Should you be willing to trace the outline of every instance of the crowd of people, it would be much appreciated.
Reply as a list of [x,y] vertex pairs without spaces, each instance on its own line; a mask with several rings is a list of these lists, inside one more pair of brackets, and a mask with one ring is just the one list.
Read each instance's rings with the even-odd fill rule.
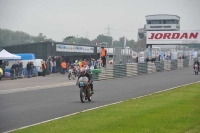
[[62,74],[66,74],[72,66],[76,67],[81,68],[86,65],[91,69],[96,69],[103,65],[100,60],[91,59],[87,61],[86,59],[82,60],[78,60],[72,61],[66,60],[65,58],[57,57],[51,57],[49,60],[49,72],[50,74],[54,73],[58,73],[58,72]]
[[23,68],[23,63],[21,60],[20,62],[16,62],[11,66],[10,71],[10,75],[11,79],[15,79],[25,77],[25,75],[28,79],[29,78],[34,76],[34,66],[33,62],[28,62],[26,66],[27,73],[24,73],[23,69],[24,67]]

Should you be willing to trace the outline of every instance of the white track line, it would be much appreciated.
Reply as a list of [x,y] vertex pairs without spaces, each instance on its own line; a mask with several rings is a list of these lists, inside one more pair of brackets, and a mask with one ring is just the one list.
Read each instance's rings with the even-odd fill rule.
[[[89,109],[78,112],[63,116],[52,119],[45,121],[37,123],[27,126],[25,126],[20,128],[14,129],[3,133],[7,133],[15,131],[20,129],[24,129],[30,127],[44,123],[50,122],[56,120],[67,117],[75,115],[80,113],[89,111],[97,109],[108,106],[116,104],[121,103],[124,101],[126,101],[127,100],[123,100],[123,101],[121,101],[105,105]],[[167,91],[178,88],[193,84],[198,83],[200,83],[200,81],[196,81],[198,82],[194,82],[187,84],[175,87],[174,87],[164,90],[156,92],[142,96],[141,96],[134,98],[130,98],[133,99],[137,99],[141,98],[155,94]]]

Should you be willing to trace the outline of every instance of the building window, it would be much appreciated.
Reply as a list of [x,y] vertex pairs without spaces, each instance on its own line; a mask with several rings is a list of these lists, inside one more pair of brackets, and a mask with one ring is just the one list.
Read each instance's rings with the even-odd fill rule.
[[151,24],[151,20],[147,20],[147,24]]
[[166,20],[166,24],[170,24],[170,20]]

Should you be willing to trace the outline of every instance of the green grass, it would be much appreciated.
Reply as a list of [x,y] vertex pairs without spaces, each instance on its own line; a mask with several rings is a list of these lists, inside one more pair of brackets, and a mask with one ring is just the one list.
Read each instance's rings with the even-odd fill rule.
[[121,103],[86,112],[75,115],[35,126],[20,130],[15,131],[15,133],[200,133],[200,83],[196,83],[191,85],[160,93],[154,94],[143,98],[127,100]]

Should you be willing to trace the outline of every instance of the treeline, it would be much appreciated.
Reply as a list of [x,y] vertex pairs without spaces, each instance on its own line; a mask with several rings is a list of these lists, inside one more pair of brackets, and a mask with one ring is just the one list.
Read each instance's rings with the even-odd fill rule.
[[[7,45],[23,44],[30,43],[45,41],[53,41],[52,39],[48,39],[46,36],[41,33],[40,32],[38,36],[33,36],[21,31],[13,31],[6,29],[1,29],[0,27],[0,46]],[[90,40],[86,38],[80,37],[73,37],[65,38],[64,37],[63,42],[74,44],[92,45],[96,45],[97,42],[99,44],[97,45],[104,43],[102,44],[106,44],[108,46],[120,47],[124,47],[124,37],[121,37],[117,40],[113,40],[112,37],[103,35],[100,35],[95,38],[96,39]],[[128,46],[132,48],[134,46],[135,42],[134,40],[130,40],[126,39],[126,46]]]
[[40,32],[38,36],[33,36],[21,31],[13,31],[6,29],[1,29],[0,27],[0,44],[1,46],[6,45],[22,44],[31,43],[45,41],[52,41],[52,39],[47,39],[47,37],[41,33]]
[[[113,38],[109,36],[102,35],[98,35],[96,39],[90,40],[86,38],[80,37],[81,38],[75,37],[71,38],[67,40],[64,38],[63,42],[71,43],[82,44],[96,45],[97,42],[98,44],[98,45],[102,43],[105,45],[107,44],[107,46],[120,47],[124,47],[124,37],[121,37],[117,40],[113,40]],[[128,46],[132,48],[133,48],[133,47],[135,43],[135,41],[134,40],[130,40],[126,39],[126,44],[127,48]]]

